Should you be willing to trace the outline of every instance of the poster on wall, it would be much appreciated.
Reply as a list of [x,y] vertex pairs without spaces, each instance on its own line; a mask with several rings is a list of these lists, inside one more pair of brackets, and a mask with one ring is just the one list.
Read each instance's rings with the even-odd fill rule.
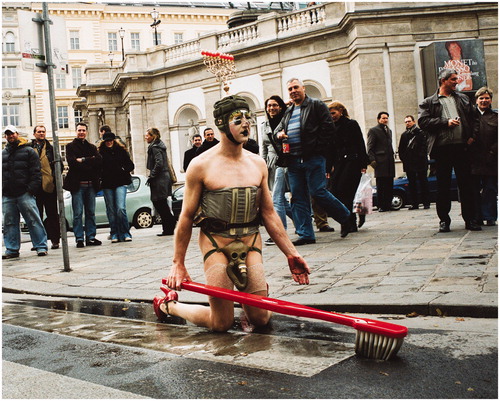
[[427,93],[426,96],[431,95],[437,88],[437,77],[443,69],[452,69],[457,71],[459,78],[459,82],[457,86],[457,91],[468,92],[474,92],[483,86],[487,85],[486,73],[484,55],[484,46],[482,40],[477,39],[473,40],[452,40],[440,42],[435,42],[423,49],[423,59]]

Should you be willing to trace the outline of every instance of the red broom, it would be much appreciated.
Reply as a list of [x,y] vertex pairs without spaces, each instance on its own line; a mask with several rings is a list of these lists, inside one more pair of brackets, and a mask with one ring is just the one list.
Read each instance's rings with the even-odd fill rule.
[[183,289],[240,303],[279,313],[302,317],[313,318],[349,326],[357,330],[355,349],[357,354],[367,358],[387,360],[396,354],[400,348],[408,331],[406,327],[390,323],[370,319],[358,318],[336,313],[321,310],[286,301],[246,293],[188,281],[181,283]]

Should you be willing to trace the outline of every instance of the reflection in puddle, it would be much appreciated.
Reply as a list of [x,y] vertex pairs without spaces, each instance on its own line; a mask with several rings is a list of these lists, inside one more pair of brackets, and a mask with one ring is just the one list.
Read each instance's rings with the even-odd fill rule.
[[[9,304],[3,303],[3,323],[96,341],[144,348],[207,361],[234,364],[246,367],[262,369],[303,376],[312,376],[334,364],[354,355],[354,348],[352,344],[347,344],[331,339],[313,339],[283,335],[248,333],[236,330],[225,333],[215,333],[191,325],[154,323],[153,317],[148,321],[131,320],[127,317],[116,317],[93,315],[58,309],[50,309],[20,304]],[[135,306],[124,311],[143,316],[142,307]],[[110,308],[123,309],[120,305],[113,306],[110,302]],[[145,305],[149,310],[145,313],[150,314],[151,305]],[[60,304],[66,308],[68,304]],[[105,305],[99,307],[106,309]]]

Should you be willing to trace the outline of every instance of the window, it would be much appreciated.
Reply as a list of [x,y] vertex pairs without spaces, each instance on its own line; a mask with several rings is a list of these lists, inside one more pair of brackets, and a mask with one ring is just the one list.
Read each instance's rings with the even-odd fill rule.
[[108,33],[108,50],[111,51],[117,51],[118,49],[117,33],[113,32],[109,32],[111,33]]
[[15,66],[3,66],[2,69],[2,84],[3,88],[16,88],[17,86],[17,70]]
[[72,67],[71,72],[72,70],[72,86],[73,88],[77,88],[81,85],[82,81],[82,74],[81,67]]
[[78,50],[80,49],[79,36],[79,31],[70,31],[70,49],[73,50]]
[[174,44],[179,44],[183,43],[183,33],[174,33]]
[[83,120],[82,111],[80,110],[74,110],[74,113],[75,125]]
[[64,73],[56,73],[55,76],[55,83],[56,89],[66,89],[66,74]]
[[140,51],[140,34],[138,33],[131,33],[131,46],[132,50],[139,51]]
[[161,33],[157,33],[156,38],[157,38],[157,42],[156,43],[155,40],[155,34],[153,31],[153,45],[155,45],[157,43],[158,45],[162,44],[161,37]]
[[57,106],[58,127],[59,128],[69,128],[68,108],[67,106]]
[[15,37],[13,33],[12,32],[8,32],[5,36],[4,49],[5,52],[15,52]]
[[11,124],[16,126],[20,125],[19,122],[19,105],[7,105],[3,104],[2,107],[3,116],[2,120],[3,126],[5,126]]

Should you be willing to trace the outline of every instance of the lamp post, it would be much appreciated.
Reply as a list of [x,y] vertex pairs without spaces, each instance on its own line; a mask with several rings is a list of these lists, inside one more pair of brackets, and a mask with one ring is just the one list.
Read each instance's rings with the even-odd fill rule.
[[108,55],[109,61],[110,59],[111,67],[113,67],[113,65],[114,53],[110,52]]
[[159,13],[156,9],[153,9],[150,14],[153,19],[153,23],[151,25],[154,29],[155,40],[154,41],[156,47],[158,44],[157,27],[161,22],[161,20],[157,20]]
[[121,45],[122,57],[122,61],[124,61],[124,47],[123,43],[125,34],[125,30],[121,27],[119,31],[118,30],[121,41]]

